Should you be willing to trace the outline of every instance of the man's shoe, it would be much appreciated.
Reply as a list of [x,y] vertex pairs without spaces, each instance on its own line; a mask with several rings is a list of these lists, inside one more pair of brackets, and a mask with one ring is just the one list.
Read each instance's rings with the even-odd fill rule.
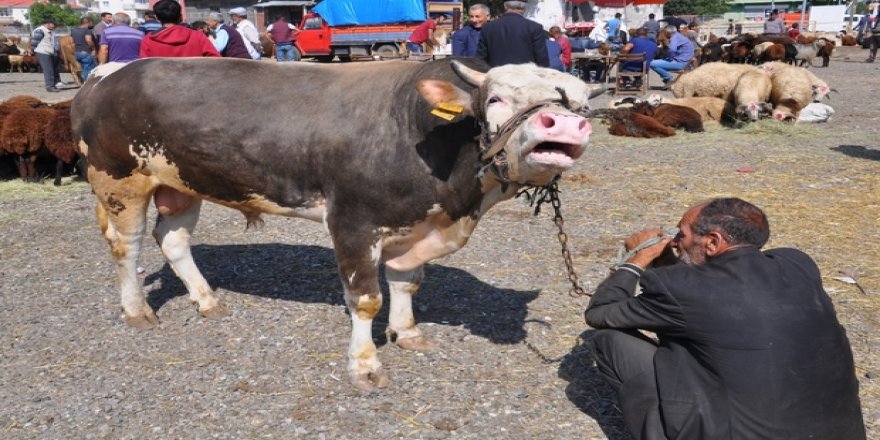
[[60,90],[58,88],[54,87],[49,87],[45,90],[48,92],[60,92]]
[[869,58],[865,60],[865,63],[873,63],[874,61],[874,59],[873,58]]
[[59,80],[59,82],[55,84],[55,88],[61,88],[65,86],[66,84],[64,82],[60,82]]

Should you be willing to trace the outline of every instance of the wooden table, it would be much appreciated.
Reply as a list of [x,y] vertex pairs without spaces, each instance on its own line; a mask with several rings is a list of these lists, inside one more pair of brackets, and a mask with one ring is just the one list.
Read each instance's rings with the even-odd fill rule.
[[584,78],[585,67],[588,62],[593,61],[597,61],[601,62],[604,68],[603,71],[603,77],[597,82],[601,83],[608,84],[610,77],[609,72],[616,62],[616,56],[610,53],[607,55],[597,54],[588,54],[584,52],[572,52],[572,64],[577,68],[579,72],[578,76],[584,81],[590,83],[589,78]]

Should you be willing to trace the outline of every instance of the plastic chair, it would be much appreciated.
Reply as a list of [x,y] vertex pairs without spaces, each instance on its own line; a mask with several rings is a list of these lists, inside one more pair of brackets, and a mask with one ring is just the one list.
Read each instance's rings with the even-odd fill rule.
[[[649,80],[648,69],[646,58],[644,53],[636,54],[619,54],[617,61],[617,70],[615,88],[615,96],[620,95],[644,95],[647,93]],[[639,71],[631,71],[623,70],[623,65],[628,62],[630,63],[639,62],[641,67]],[[638,82],[640,86],[636,87],[632,86],[633,82]]]

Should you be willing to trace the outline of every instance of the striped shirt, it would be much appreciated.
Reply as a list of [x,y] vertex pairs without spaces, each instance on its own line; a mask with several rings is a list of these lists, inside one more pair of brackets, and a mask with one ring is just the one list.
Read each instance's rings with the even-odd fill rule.
[[102,46],[107,44],[108,48],[108,61],[115,62],[129,62],[139,59],[140,47],[144,34],[140,31],[129,26],[121,25],[106,28],[104,31],[100,41]]

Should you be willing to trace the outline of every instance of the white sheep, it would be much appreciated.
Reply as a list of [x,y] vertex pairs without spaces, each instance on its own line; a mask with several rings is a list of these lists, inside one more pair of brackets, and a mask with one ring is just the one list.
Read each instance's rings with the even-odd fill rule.
[[768,103],[773,85],[770,76],[767,72],[760,69],[745,72],[740,76],[735,85],[733,91],[733,100],[737,117],[745,120],[756,121],[765,115],[769,115],[774,108]]
[[813,67],[812,59],[818,56],[818,52],[824,45],[826,40],[822,39],[818,39],[810,44],[795,44],[794,46],[797,52],[794,59],[796,64],[802,67],[806,64],[809,67]]
[[773,118],[782,121],[797,121],[800,110],[813,101],[813,77],[806,69],[776,62],[765,64],[764,70],[770,75],[772,86],[770,100],[774,104]]
[[740,75],[748,71],[754,71],[757,67],[749,65],[714,62],[704,64],[689,72],[680,75],[678,79],[670,85],[670,89],[676,98],[701,97],[715,97],[730,101],[733,89]]
[[835,90],[831,89],[825,81],[819,78],[810,71],[804,68],[795,67],[782,62],[768,62],[757,67],[767,72],[772,76],[773,72],[783,69],[790,69],[792,68],[801,70],[806,75],[810,78],[812,89],[812,102],[820,102],[828,97],[830,92]]

